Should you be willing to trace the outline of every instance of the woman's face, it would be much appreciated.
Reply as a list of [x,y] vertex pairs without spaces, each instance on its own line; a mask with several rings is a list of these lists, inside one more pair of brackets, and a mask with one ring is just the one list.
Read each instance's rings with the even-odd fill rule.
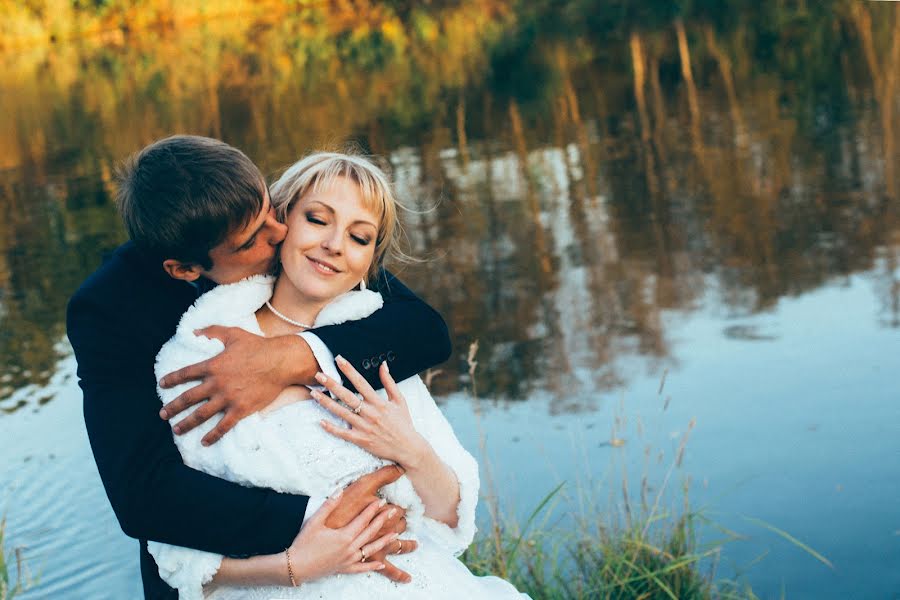
[[291,209],[287,218],[288,233],[281,247],[282,277],[287,277],[296,291],[309,300],[325,302],[352,289],[363,280],[372,262],[378,233],[378,217],[365,207],[357,184],[351,179],[339,176],[329,188],[310,193],[299,199]]

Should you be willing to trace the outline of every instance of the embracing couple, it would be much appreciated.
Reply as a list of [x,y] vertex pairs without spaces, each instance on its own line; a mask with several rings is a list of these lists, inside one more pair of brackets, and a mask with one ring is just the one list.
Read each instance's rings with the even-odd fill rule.
[[509,583],[494,577],[474,577],[456,557],[473,541],[479,484],[477,463],[461,445],[417,373],[449,358],[450,345],[444,320],[381,266],[385,259],[398,254],[398,208],[388,175],[362,155],[314,152],[293,165],[270,187],[246,155],[221,141],[192,136],[175,136],[151,144],[126,163],[117,201],[131,241],[120,247],[76,292],[68,307],[68,335],[76,353],[87,431],[105,489],[124,533],[139,539],[145,598],[199,599],[374,598],[522,598]]

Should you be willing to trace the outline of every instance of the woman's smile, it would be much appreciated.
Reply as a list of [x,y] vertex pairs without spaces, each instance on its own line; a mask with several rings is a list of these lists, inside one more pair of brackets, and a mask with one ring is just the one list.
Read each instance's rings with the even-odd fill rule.
[[321,189],[312,191],[301,197],[289,211],[286,221],[288,231],[281,248],[281,272],[272,300],[273,304],[302,322],[312,322],[320,308],[334,298],[354,288],[364,280],[373,260],[379,220],[379,216],[366,207],[357,182],[345,177],[337,177]]
[[341,270],[337,268],[334,264],[322,260],[307,256],[308,261],[312,264],[316,272],[328,276],[332,276],[341,273]]

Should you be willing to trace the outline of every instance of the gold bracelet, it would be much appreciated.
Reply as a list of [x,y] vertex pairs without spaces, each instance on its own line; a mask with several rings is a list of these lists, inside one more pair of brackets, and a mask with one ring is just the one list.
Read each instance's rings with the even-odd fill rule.
[[293,573],[291,558],[290,553],[290,547],[285,549],[285,553],[287,560],[287,568],[290,582],[292,587],[297,587],[297,583]]

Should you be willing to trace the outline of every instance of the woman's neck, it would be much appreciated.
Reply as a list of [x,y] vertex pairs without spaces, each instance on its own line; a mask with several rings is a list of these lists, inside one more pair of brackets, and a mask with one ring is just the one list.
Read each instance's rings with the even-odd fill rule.
[[281,335],[298,332],[313,326],[318,315],[327,303],[320,300],[313,300],[300,293],[283,277],[277,280],[272,296],[267,305],[263,305],[257,312],[258,321],[263,332],[268,336]]

